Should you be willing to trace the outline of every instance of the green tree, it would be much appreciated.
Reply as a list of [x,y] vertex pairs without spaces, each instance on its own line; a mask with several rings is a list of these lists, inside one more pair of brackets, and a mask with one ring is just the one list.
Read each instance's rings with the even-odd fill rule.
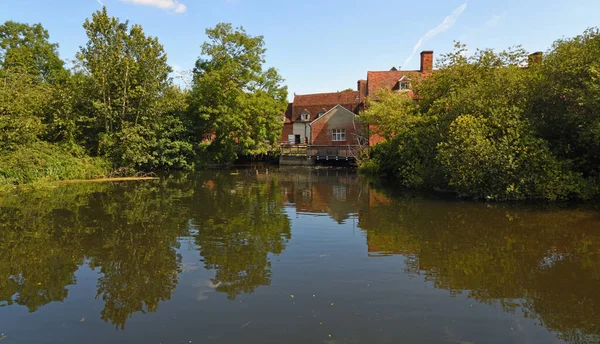
[[57,51],[58,45],[49,41],[49,34],[40,24],[28,25],[7,20],[0,28],[0,151],[14,150],[18,147],[37,141],[44,132],[43,119],[47,110],[52,89],[51,83],[55,83],[66,78],[68,73],[63,66],[63,62],[59,57]]
[[573,38],[557,40],[544,56],[542,63],[534,66],[538,82],[532,90],[531,118],[539,134],[549,142],[553,153],[569,162],[574,169],[586,176],[600,181],[600,117],[597,112],[600,107],[600,29],[592,28]]
[[250,155],[265,154],[270,150],[279,138],[281,130],[281,114],[286,108],[287,88],[282,85],[283,80],[274,68],[264,69],[265,55],[264,41],[262,36],[251,37],[243,28],[234,29],[230,24],[221,23],[206,31],[209,41],[203,44],[201,53],[203,57],[199,58],[193,72],[194,76],[189,109],[193,131],[198,143],[205,137],[212,137],[211,142],[203,147],[206,151],[207,157],[219,163],[225,163],[234,160],[239,154]]
[[49,82],[56,82],[64,79],[69,74],[64,68],[64,63],[59,57],[57,50],[58,44],[49,42],[49,32],[40,24],[29,25],[12,21],[6,21],[0,28],[0,75],[11,70],[16,70],[29,75],[40,81]]
[[126,166],[138,168],[157,168],[162,166],[152,144],[147,141],[160,140],[166,136],[161,130],[170,127],[170,119],[161,118],[164,114],[165,107],[160,105],[165,94],[171,95],[169,88],[172,82],[168,74],[173,71],[167,63],[167,56],[157,38],[146,36],[141,26],[135,25],[129,28],[128,22],[120,22],[118,18],[110,17],[105,7],[100,11],[94,13],[91,20],[86,20],[84,25],[88,38],[88,42],[77,55],[83,71],[89,78],[86,100],[91,111],[87,126],[83,132],[84,136],[90,138],[86,144],[92,153],[109,156],[117,166]]
[[372,160],[365,164],[366,169],[396,177],[404,186],[433,188],[451,191],[463,196],[500,200],[534,198],[550,199],[567,198],[575,195],[586,196],[583,179],[553,152],[548,141],[538,135],[533,119],[536,115],[532,110],[531,95],[539,80],[537,67],[523,68],[528,55],[519,47],[497,53],[489,49],[479,50],[470,57],[465,57],[466,47],[457,42],[455,51],[441,57],[440,69],[427,78],[415,81],[415,91],[418,96],[418,105],[399,94],[383,92],[377,102],[372,102],[363,117],[390,140],[372,149]]

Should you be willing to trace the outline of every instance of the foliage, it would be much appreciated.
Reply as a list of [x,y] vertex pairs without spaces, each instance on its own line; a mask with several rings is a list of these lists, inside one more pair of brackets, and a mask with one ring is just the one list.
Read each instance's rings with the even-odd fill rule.
[[205,157],[218,163],[226,163],[235,159],[239,154],[248,155],[265,154],[273,148],[281,133],[281,115],[287,104],[287,88],[281,84],[283,80],[274,68],[263,69],[265,52],[263,36],[249,36],[243,28],[234,29],[231,25],[222,23],[206,31],[209,41],[203,44],[201,53],[203,57],[199,58],[194,69],[194,78],[190,98],[190,118],[194,135],[198,144],[208,137]]
[[376,91],[377,101],[368,100],[366,110],[361,113],[361,119],[371,126],[371,134],[377,134],[382,136],[386,139],[390,139],[396,136],[403,136],[412,131],[423,119],[419,111],[418,104],[405,93],[395,93],[391,90],[385,89],[380,89]]
[[575,171],[583,173],[584,176],[597,178],[600,174],[600,117],[598,111],[600,107],[600,29],[593,28],[574,38],[557,40],[550,51],[545,55],[543,63],[535,68],[536,84],[532,93],[531,118],[540,136],[548,141],[553,153],[569,162]]
[[[153,155],[152,144],[145,144],[146,140],[160,140],[162,135],[155,132],[158,127],[164,126],[164,123],[155,123],[161,120],[162,113],[160,107],[161,96],[166,92],[170,83],[169,74],[172,70],[167,63],[167,57],[163,47],[156,38],[146,36],[140,25],[133,25],[130,29],[127,22],[120,22],[118,18],[108,16],[105,6],[102,11],[94,13],[91,20],[86,20],[84,26],[89,40],[77,56],[83,71],[88,77],[88,86],[87,108],[92,111],[86,114],[90,119],[84,131],[92,139],[85,143],[91,151],[110,157],[115,165],[131,167],[157,167],[149,156]],[[119,147],[132,150],[133,157],[126,153],[115,151]]]
[[[378,93],[378,101],[370,102],[363,118],[388,140],[372,149],[371,158],[364,169],[396,178],[405,186],[431,188],[452,191],[461,196],[497,200],[518,200],[530,198],[554,200],[574,197],[587,198],[597,194],[597,168],[595,142],[597,100],[595,74],[596,55],[590,54],[598,48],[597,30],[589,30],[582,36],[572,40],[558,41],[547,59],[541,62],[531,61],[526,69],[527,54],[519,47],[498,53],[488,49],[479,50],[472,56],[466,58],[466,47],[458,42],[454,52],[442,56],[439,69],[431,76],[416,83],[417,104],[404,95],[388,91]],[[572,78],[567,82],[554,79],[549,75],[560,70],[561,77]],[[572,88],[582,85],[577,92],[568,92],[569,81]],[[570,128],[578,127],[576,136]],[[571,59],[567,56],[588,56]],[[564,134],[565,128],[570,134]]]
[[[49,41],[49,34],[41,24],[30,25],[8,21],[0,27],[0,151],[6,164],[2,168],[4,175],[3,185],[34,182],[35,177],[54,180],[83,175],[72,159],[82,159],[80,166],[90,165],[90,161],[105,161],[88,157],[102,157],[110,161],[113,169],[125,168],[139,170],[187,170],[217,162],[230,162],[240,154],[251,156],[270,153],[281,132],[280,113],[286,106],[287,90],[282,84],[283,79],[274,68],[263,69],[265,47],[263,37],[250,37],[241,29],[233,30],[230,24],[220,24],[208,31],[210,41],[203,44],[202,53],[208,60],[198,59],[191,92],[173,85],[166,53],[157,38],[146,35],[141,27],[110,16],[104,6],[82,24],[88,39],[78,52],[71,72],[67,71],[57,52],[58,45]],[[75,168],[76,172],[66,167],[53,172],[46,169],[46,161]],[[14,159],[26,153],[31,154],[20,166]],[[87,175],[95,175],[100,169],[93,168]],[[215,140],[204,140],[207,135]]]
[[16,69],[39,81],[53,83],[58,82],[67,77],[68,73],[64,68],[64,63],[59,57],[57,52],[58,44],[49,42],[49,32],[45,30],[41,24],[30,25],[11,21],[6,21],[0,28],[0,75],[7,71]]
[[29,184],[40,181],[52,181],[70,179],[87,179],[104,175],[109,172],[110,168],[109,164],[102,158],[97,158],[83,157],[75,152],[69,152],[62,147],[41,141],[20,147],[11,152],[7,152],[0,156],[0,185],[4,184],[15,185]]
[[0,152],[13,150],[23,145],[26,145],[37,141],[39,136],[43,135],[44,129],[42,121],[50,91],[48,85],[37,83],[34,77],[19,68],[4,69],[0,75]]

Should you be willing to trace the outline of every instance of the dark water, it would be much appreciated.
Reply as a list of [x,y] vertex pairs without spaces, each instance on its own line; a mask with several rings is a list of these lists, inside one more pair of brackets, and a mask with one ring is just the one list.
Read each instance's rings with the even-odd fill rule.
[[574,343],[600,343],[600,213],[593,208],[567,208],[459,202],[412,195],[393,195],[384,188],[374,189],[354,173],[344,170],[260,170],[212,172],[161,181],[70,185],[0,197],[0,343]]

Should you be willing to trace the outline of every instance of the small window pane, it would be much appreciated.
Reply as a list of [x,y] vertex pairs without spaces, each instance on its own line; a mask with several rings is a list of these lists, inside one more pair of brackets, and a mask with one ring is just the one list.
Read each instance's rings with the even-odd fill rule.
[[345,129],[333,129],[332,132],[332,141],[344,141],[346,140],[345,135]]

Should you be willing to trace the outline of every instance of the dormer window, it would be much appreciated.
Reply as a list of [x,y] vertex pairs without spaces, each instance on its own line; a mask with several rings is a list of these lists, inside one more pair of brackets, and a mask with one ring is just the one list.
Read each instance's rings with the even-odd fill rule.
[[304,110],[301,114],[301,121],[309,121],[310,119],[310,113],[306,110]]
[[398,80],[397,89],[400,91],[406,91],[410,90],[411,80],[411,79],[404,75]]
[[326,112],[323,108],[318,114],[318,118],[324,115]]

